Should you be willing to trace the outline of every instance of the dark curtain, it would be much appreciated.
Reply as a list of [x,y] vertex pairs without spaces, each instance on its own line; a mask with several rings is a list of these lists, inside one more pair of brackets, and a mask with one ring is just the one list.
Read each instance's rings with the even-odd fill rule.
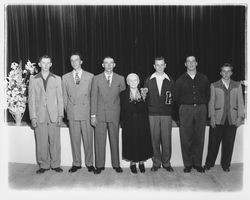
[[[69,61],[70,52],[77,51],[82,52],[84,59],[83,69],[97,74],[103,71],[101,64],[104,57],[109,56],[114,57],[116,64],[115,72],[125,76],[132,72],[138,73],[142,81],[154,71],[153,66],[155,56],[162,56],[166,57],[167,67],[166,72],[176,80],[186,70],[184,64],[186,55],[196,55],[198,62],[198,70],[206,74],[212,83],[220,78],[220,66],[226,62],[231,63],[234,67],[234,73],[232,77],[235,80],[245,80],[246,18],[246,6],[240,6],[157,6],[50,6],[10,5],[6,7],[7,25],[7,73],[11,62],[18,62],[22,60],[24,64],[29,58],[32,62],[38,62],[39,57],[44,54],[49,54],[53,60],[52,72],[60,76],[72,70]],[[28,121],[27,111],[23,119]],[[13,119],[8,115],[8,122]]]

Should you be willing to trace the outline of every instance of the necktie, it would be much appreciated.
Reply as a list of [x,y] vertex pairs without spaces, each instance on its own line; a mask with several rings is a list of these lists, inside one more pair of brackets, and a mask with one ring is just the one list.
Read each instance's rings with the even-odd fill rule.
[[111,79],[110,81],[111,77],[109,74],[107,77],[107,82],[109,87],[110,87]]
[[80,82],[80,78],[77,71],[75,74],[75,80],[77,86]]

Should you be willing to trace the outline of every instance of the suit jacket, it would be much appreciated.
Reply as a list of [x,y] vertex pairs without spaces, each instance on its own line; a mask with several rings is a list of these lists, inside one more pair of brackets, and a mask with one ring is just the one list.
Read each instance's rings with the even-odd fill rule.
[[110,88],[108,85],[104,72],[95,76],[93,79],[91,93],[91,115],[96,115],[97,121],[108,122],[114,122],[119,123],[120,113],[120,92],[126,89],[126,87],[124,77],[114,73],[113,74],[112,82]]
[[[209,117],[215,117],[216,123],[217,124],[221,124],[221,122],[223,115],[225,111],[225,93],[223,88],[223,84],[222,80],[220,80],[216,82],[211,84],[210,88],[211,90],[211,94],[209,104]],[[230,114],[233,126],[234,125],[235,125],[238,117],[239,118],[244,119],[244,105],[241,84],[238,82],[231,80],[230,82],[229,89],[228,89],[230,93],[229,98],[230,98],[229,103],[230,101]]]
[[68,120],[89,120],[90,118],[90,96],[92,80],[94,75],[88,72],[83,70],[82,73],[80,83],[79,85],[76,85],[74,81],[73,72],[70,72],[64,75],[63,75],[62,79],[63,97],[64,103],[64,107],[66,111]]
[[63,112],[63,100],[61,83],[61,79],[59,76],[52,74],[53,75],[48,78],[47,87],[46,85],[46,90],[45,92],[43,81],[41,77],[40,73],[35,76],[30,78],[29,88],[28,101],[30,119],[36,119],[41,123],[45,122],[47,115],[47,111],[48,111],[51,122],[56,122],[58,116],[63,117],[64,113]]

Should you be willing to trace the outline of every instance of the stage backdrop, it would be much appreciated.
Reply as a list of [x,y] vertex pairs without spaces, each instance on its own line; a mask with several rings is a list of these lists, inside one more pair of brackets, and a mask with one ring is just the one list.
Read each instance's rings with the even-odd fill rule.
[[[165,56],[167,64],[166,72],[176,80],[185,70],[184,64],[186,55],[193,54],[198,58],[198,70],[206,74],[211,82],[219,79],[220,66],[226,62],[231,63],[234,67],[233,80],[245,80],[246,6],[240,6],[127,6],[100,6],[66,5],[62,6],[8,5],[6,9],[7,41],[7,64],[6,68],[8,73],[11,62],[18,62],[22,60],[24,64],[29,59],[33,62],[38,62],[39,57],[44,54],[52,55],[53,61],[52,72],[61,76],[72,69],[68,60],[72,51],[80,51],[83,56],[83,68],[95,74],[102,72],[102,60],[106,55],[114,58],[117,65],[114,71],[125,76],[131,72],[138,73],[142,81],[153,72],[154,56]],[[24,120],[28,121],[28,112],[25,113]],[[8,122],[13,119],[8,115]]]

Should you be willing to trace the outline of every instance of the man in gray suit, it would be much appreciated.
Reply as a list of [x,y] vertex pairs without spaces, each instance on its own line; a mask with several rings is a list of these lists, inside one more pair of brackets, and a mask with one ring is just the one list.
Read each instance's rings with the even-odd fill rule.
[[83,62],[80,54],[76,52],[71,55],[70,59],[73,69],[74,70],[62,76],[62,80],[64,105],[67,115],[67,119],[69,120],[69,127],[71,144],[73,161],[72,167],[69,170],[70,173],[76,172],[79,169],[81,169],[82,162],[81,155],[81,139],[82,137],[85,156],[85,164],[89,172],[93,172],[96,170],[93,166],[93,130],[90,124],[90,95],[92,80],[94,75],[88,72],[83,70],[81,67],[82,62]]
[[105,57],[102,65],[104,69],[104,72],[100,74],[95,76],[93,80],[91,94],[91,123],[95,128],[95,149],[96,169],[95,174],[99,174],[105,169],[106,139],[108,129],[110,145],[111,153],[112,166],[116,172],[120,173],[124,170],[120,167],[119,154],[119,129],[120,107],[120,98],[119,96],[121,91],[126,89],[124,77],[117,74],[112,71],[115,66],[114,58],[109,57]]
[[61,159],[60,132],[60,126],[64,115],[63,110],[63,102],[61,82],[61,78],[58,76],[50,72],[50,69],[52,65],[51,57],[44,55],[39,60],[38,66],[41,67],[41,72],[34,76],[30,78],[28,100],[29,112],[32,125],[35,130],[36,146],[37,160],[40,168],[35,172],[40,175],[51,168],[51,169],[57,172],[63,172],[62,168],[60,167]]

